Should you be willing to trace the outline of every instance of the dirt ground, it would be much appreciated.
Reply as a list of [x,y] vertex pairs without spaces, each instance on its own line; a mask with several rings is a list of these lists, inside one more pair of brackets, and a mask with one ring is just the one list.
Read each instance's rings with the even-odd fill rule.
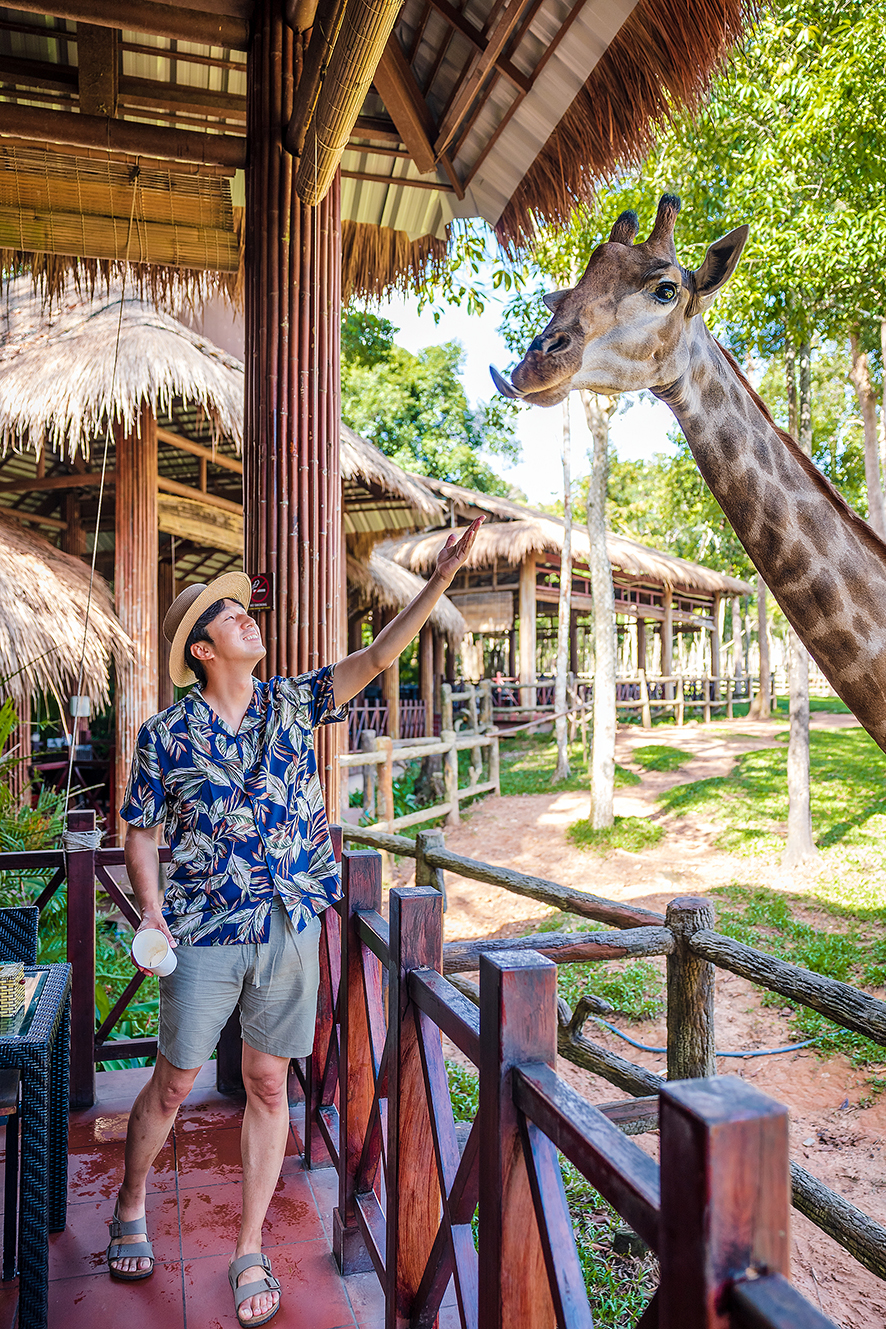
[[[588,813],[586,793],[553,793],[484,799],[465,816],[460,827],[446,830],[446,846],[461,854],[543,877],[616,900],[638,902],[661,911],[675,895],[697,895],[735,880],[802,892],[803,871],[785,872],[773,865],[733,857],[715,848],[715,827],[690,814],[670,823],[658,844],[637,854],[619,850],[602,857],[574,847],[566,838],[566,827]],[[720,1060],[720,1073],[738,1075],[790,1106],[792,1158],[852,1203],[886,1226],[886,1097],[866,1107],[865,1075],[841,1056],[824,1060],[811,1050],[749,1060]],[[772,745],[784,726],[739,720],[723,725],[689,724],[680,731],[620,729],[616,761],[630,767],[632,748],[658,742],[692,752],[692,760],[678,773],[644,773],[641,785],[616,791],[616,815],[655,816],[657,796],[672,785],[727,774],[739,753]],[[886,1286],[794,1209],[792,1221],[792,1279],[808,1299],[844,1329],[883,1329],[886,1324]],[[535,901],[447,873],[446,940],[511,935],[528,931],[549,912]],[[735,975],[718,971],[715,1004],[718,1047],[726,1051],[771,1048],[795,1042],[787,1010],[763,1006],[750,984]],[[559,1072],[592,1102],[611,1102],[622,1096],[611,1084],[562,1060]],[[664,1075],[664,1056],[636,1051],[601,1027],[588,1025],[586,1035],[621,1055]],[[638,1042],[663,1047],[666,1036],[663,1018],[628,1024],[615,1018]],[[812,724],[842,727],[855,724],[851,716],[814,714]],[[404,860],[396,871],[395,884],[409,883],[412,863]],[[650,1154],[657,1152],[658,1136],[653,1134],[635,1138]]]

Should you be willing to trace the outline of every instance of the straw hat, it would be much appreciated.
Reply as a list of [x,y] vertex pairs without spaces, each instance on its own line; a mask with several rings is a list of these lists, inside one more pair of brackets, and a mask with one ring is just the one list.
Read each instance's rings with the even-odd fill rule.
[[229,572],[221,575],[207,585],[198,583],[189,585],[175,598],[166,615],[163,624],[163,633],[170,645],[169,674],[174,684],[179,687],[186,687],[196,683],[196,677],[184,660],[184,650],[189,634],[202,613],[218,600],[232,598],[248,610],[251,597],[251,579],[242,572]]

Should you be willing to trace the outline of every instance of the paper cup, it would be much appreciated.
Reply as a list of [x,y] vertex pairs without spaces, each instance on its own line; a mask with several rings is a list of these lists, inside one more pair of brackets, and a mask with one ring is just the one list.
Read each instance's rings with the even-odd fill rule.
[[137,932],[132,943],[132,955],[137,964],[143,968],[149,969],[158,977],[168,976],[176,969],[177,961],[174,949],[170,946],[164,933],[158,929],[149,928]]

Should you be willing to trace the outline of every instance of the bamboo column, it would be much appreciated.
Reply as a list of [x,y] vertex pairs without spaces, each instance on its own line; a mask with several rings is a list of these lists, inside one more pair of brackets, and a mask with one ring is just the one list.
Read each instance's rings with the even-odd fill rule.
[[420,684],[420,694],[425,706],[425,737],[433,737],[434,727],[434,680],[433,657],[434,651],[433,630],[430,624],[426,624],[421,630],[419,642]]
[[[244,506],[246,571],[272,575],[274,604],[261,623],[268,649],[265,674],[295,675],[335,661],[340,655],[345,629],[344,567],[339,458],[339,328],[341,308],[340,195],[339,177],[316,209],[302,205],[294,192],[293,159],[284,149],[283,141],[302,64],[303,38],[294,36],[284,21],[284,0],[257,0],[248,64],[248,128],[250,152],[246,175],[246,393],[244,459]],[[334,768],[344,726],[332,725],[316,731],[316,753],[330,820],[338,815],[338,782]]]
[[133,663],[117,665],[115,701],[116,719],[115,809],[121,808],[139,728],[158,708],[158,659],[157,638],[158,604],[157,572],[159,559],[157,485],[157,428],[152,406],[144,404],[133,432],[116,427],[115,563],[114,568],[115,607],[118,618],[135,646]]
[[170,558],[159,563],[157,579],[158,585],[157,644],[158,652],[158,709],[162,711],[174,703],[174,686],[169,675],[169,644],[164,635],[162,626],[166,615],[176,595],[176,583],[173,564]]
[[[536,560],[535,554],[527,554],[520,568],[519,597],[519,680],[521,684],[534,685],[536,680]],[[533,686],[525,690],[520,690],[520,705],[532,708],[536,703],[536,693]]]
[[[664,619],[661,625],[661,673],[666,677],[672,674],[673,670],[673,593],[670,587],[665,587],[663,595]],[[669,683],[665,687],[665,697],[671,700],[674,696],[673,685]]]

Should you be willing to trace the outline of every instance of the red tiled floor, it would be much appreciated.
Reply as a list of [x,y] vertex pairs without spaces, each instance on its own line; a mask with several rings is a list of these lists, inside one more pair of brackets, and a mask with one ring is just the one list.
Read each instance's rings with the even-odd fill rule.
[[[275,1329],[353,1329],[355,1322],[343,1280],[339,1277],[328,1244],[324,1240],[280,1247],[267,1251],[282,1287],[281,1308],[274,1320]],[[186,1299],[189,1305],[199,1305],[202,1326],[226,1326],[234,1323],[233,1300],[227,1277],[229,1257],[225,1255],[184,1261],[183,1266]]]
[[[100,1099],[93,1109],[71,1115],[68,1225],[65,1231],[50,1237],[50,1329],[111,1329],[111,1325],[150,1318],[168,1329],[237,1329],[226,1270],[239,1225],[241,1190],[239,1130],[243,1102],[216,1094],[213,1065],[204,1068],[163,1152],[149,1186],[147,1216],[157,1262],[152,1278],[131,1285],[111,1280],[106,1273],[107,1226],[122,1173],[125,1131],[132,1102],[149,1075],[144,1071],[106,1073],[96,1077]],[[304,1106],[294,1103],[287,1154],[265,1227],[265,1248],[283,1285],[282,1307],[273,1324],[281,1329],[371,1329],[383,1324],[383,1297],[374,1273],[341,1279],[331,1253],[332,1210],[337,1201],[338,1178],[332,1168],[305,1172],[298,1152]],[[12,1329],[18,1290],[14,1285],[0,1288],[0,1329]]]

